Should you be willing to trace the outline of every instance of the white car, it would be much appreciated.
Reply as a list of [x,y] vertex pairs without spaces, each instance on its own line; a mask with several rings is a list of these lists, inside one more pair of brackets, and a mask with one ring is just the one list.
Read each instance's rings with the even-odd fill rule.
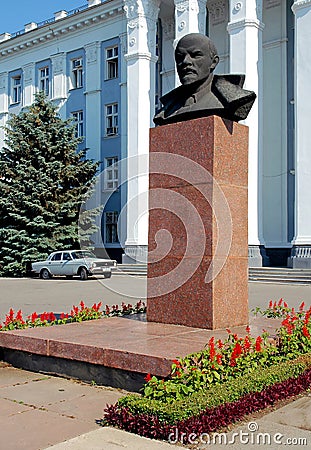
[[106,278],[110,278],[112,273],[111,268],[117,264],[115,260],[97,258],[92,252],[83,250],[65,250],[63,251],[57,251],[50,254],[47,260],[32,263],[32,272],[35,274],[39,274],[40,278],[45,279],[49,279],[54,275],[59,276],[63,275],[71,278],[76,275],[80,277],[81,280],[87,280],[88,276],[93,275],[102,275]]

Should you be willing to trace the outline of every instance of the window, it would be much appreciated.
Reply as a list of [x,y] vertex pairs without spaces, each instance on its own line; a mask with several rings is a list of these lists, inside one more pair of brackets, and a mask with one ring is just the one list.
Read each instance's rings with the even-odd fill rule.
[[118,212],[114,211],[115,212],[106,212],[105,215],[105,243],[118,243],[117,226],[118,216]]
[[53,255],[51,259],[51,261],[61,261],[62,253],[57,253]]
[[76,124],[76,137],[83,137],[84,135],[84,130],[83,115],[83,111],[75,111],[77,112],[73,112],[72,115]]
[[112,136],[118,134],[118,105],[119,104],[116,103],[112,104],[106,105],[106,136]]
[[12,77],[12,89],[11,100],[12,104],[19,103],[21,102],[21,77],[20,75],[18,76]]
[[107,69],[106,78],[108,79],[117,78],[118,76],[118,47],[116,46],[105,50],[107,51],[106,52],[106,71]]
[[44,67],[39,69],[39,90],[44,92],[48,97],[49,93],[49,67]]
[[113,190],[118,188],[118,158],[116,157],[108,157],[110,158],[105,158],[105,177],[104,188],[107,190]]
[[78,58],[71,61],[72,65],[72,74],[71,78],[72,82],[72,86],[74,89],[83,87],[83,62],[82,58]]

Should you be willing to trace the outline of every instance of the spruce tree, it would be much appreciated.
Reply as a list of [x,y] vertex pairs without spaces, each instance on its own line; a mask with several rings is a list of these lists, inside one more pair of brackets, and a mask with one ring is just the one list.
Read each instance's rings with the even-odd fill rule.
[[[36,95],[34,103],[26,110],[17,115],[12,115],[7,123],[5,145],[0,151],[0,276],[23,276],[31,261],[44,258],[53,250],[65,248],[79,248],[78,228],[79,210],[94,180],[99,164],[86,158],[86,150],[78,151],[77,147],[80,141],[75,135],[75,126],[71,120],[61,120],[55,107],[41,92]],[[88,215],[86,227],[91,228],[92,214]]]

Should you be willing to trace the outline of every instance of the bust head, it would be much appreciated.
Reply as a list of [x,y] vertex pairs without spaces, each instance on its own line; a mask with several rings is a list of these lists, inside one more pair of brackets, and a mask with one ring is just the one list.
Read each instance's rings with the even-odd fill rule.
[[197,33],[191,33],[181,38],[178,43],[175,52],[175,58],[177,70],[180,80],[183,85],[190,85],[194,83],[204,82],[208,77],[212,78],[212,74],[219,61],[216,48],[214,44],[207,36]]

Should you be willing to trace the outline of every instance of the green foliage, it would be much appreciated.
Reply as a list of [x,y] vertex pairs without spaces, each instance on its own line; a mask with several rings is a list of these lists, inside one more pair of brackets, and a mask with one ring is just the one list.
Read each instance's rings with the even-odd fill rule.
[[[149,374],[145,378],[147,382],[143,388],[143,395],[150,399],[158,399],[167,403],[184,398],[199,390],[208,388],[210,386],[220,384],[254,372],[258,370],[278,364],[284,361],[292,360],[300,355],[311,352],[311,308],[305,312],[303,302],[297,312],[286,305],[282,313],[284,318],[273,339],[269,338],[268,333],[264,332],[261,336],[254,337],[250,336],[250,329],[246,326],[246,336],[240,337],[228,330],[228,337],[224,341],[220,339],[216,341],[214,337],[210,339],[204,350],[173,361],[170,379],[165,381]],[[279,316],[281,303],[279,302],[277,311]]]
[[[70,120],[63,121],[56,112],[56,107],[46,99],[42,92],[37,94],[33,105],[19,114],[11,116],[5,129],[6,136],[5,147],[0,150],[0,276],[19,276],[25,274],[27,263],[34,260],[45,258],[50,252],[59,248],[77,248],[79,243],[78,236],[78,225],[79,211],[92,184],[99,165],[86,158],[86,150],[78,152],[77,147],[80,141],[75,136],[75,127]],[[84,229],[94,233],[93,220],[98,211],[93,210],[83,220]]]
[[127,407],[132,414],[150,414],[156,416],[159,420],[170,424],[174,424],[178,421],[186,419],[198,415],[207,408],[217,407],[228,402],[233,402],[250,393],[259,392],[268,387],[291,378],[296,378],[306,370],[311,367],[311,354],[308,354],[291,361],[287,361],[271,367],[261,369],[253,372],[225,382],[221,384],[213,385],[206,389],[202,389],[193,393],[189,396],[179,400],[175,400],[169,403],[164,402],[159,399],[151,399],[143,397],[138,394],[133,394],[120,398],[117,404],[121,407]]

